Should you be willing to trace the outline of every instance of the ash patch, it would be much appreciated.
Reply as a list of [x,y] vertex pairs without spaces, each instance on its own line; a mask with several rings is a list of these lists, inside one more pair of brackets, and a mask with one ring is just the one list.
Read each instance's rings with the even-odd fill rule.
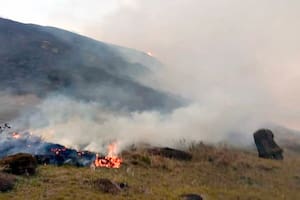
[[78,151],[74,149],[68,148],[62,145],[47,142],[43,141],[40,137],[32,135],[28,132],[5,132],[0,135],[0,158],[4,158],[4,157],[20,153],[25,153],[33,155],[36,159],[39,164],[50,164],[59,165],[68,164],[78,166],[88,166],[92,163],[96,156],[96,154],[88,151]]

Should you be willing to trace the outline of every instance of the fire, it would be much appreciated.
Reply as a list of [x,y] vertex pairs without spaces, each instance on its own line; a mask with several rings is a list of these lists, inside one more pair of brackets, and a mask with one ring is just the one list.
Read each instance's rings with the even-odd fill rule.
[[86,153],[80,151],[76,153],[79,155],[77,156],[82,156]]
[[12,135],[13,138],[18,139],[22,136],[18,133],[16,132],[15,131]]
[[153,57],[153,53],[149,51],[148,53],[147,51],[147,55]]
[[108,146],[108,152],[107,156],[103,157],[102,157],[97,154],[96,153],[96,158],[94,162],[95,167],[99,167],[116,168],[120,168],[121,165],[123,160],[121,159],[123,158],[118,157],[116,151],[117,153],[117,147],[116,143],[113,143]]
[[62,152],[66,151],[66,148],[51,148],[51,152],[53,152],[57,155],[58,155]]

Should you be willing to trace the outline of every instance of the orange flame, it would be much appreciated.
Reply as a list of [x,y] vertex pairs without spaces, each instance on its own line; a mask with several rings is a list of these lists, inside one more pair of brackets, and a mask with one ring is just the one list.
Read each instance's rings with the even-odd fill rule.
[[22,136],[18,133],[16,132],[15,131],[12,135],[13,138],[18,139]]
[[82,156],[86,153],[83,151],[78,151],[77,154],[78,156]]
[[113,143],[108,146],[108,152],[107,156],[103,157],[101,157],[97,154],[96,153],[96,158],[94,162],[95,167],[99,167],[116,168],[120,168],[121,165],[123,160],[119,157],[117,155],[117,147],[116,143]]
[[51,152],[53,152],[57,155],[59,155],[61,152],[66,151],[66,148],[51,148]]
[[148,53],[147,51],[147,55],[153,57],[153,53],[149,51]]

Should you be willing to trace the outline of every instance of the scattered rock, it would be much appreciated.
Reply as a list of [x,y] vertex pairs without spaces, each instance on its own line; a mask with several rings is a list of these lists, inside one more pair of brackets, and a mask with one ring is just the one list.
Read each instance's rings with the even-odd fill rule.
[[118,183],[119,187],[123,190],[128,188],[128,184],[126,183],[120,182],[122,183]]
[[3,173],[0,173],[0,192],[5,192],[13,189],[14,186],[16,182],[16,177],[12,175]]
[[6,172],[18,175],[34,175],[36,171],[37,165],[37,160],[30,154],[24,153],[21,153],[9,156],[8,156],[0,160],[0,165],[3,169],[4,172]]
[[150,154],[157,155],[161,156],[178,160],[190,160],[192,159],[192,155],[189,153],[179,150],[166,147],[162,148],[160,148],[156,147],[148,150]]
[[283,150],[275,143],[274,138],[274,136],[271,130],[265,129],[260,129],[254,133],[254,139],[258,152],[259,157],[264,158],[280,160],[284,159],[283,158],[283,154],[282,156]]
[[[105,193],[117,194],[121,192],[122,189],[121,188],[119,184],[115,183],[108,179],[105,179],[101,178],[94,181],[94,183],[95,188],[96,188],[101,191]],[[126,187],[123,185],[122,185],[122,186]]]
[[180,196],[182,200],[203,200],[203,199],[200,195],[196,194],[184,194]]

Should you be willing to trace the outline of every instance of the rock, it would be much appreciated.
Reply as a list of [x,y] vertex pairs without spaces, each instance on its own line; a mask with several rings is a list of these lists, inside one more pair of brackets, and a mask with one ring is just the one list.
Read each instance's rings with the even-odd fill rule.
[[126,183],[120,182],[122,183],[118,183],[119,187],[123,190],[128,188],[129,187],[127,183]]
[[196,194],[184,194],[180,196],[182,200],[203,200],[203,199],[200,195]]
[[162,148],[160,148],[156,147],[158,148],[153,148],[148,150],[150,154],[157,155],[161,156],[178,160],[190,160],[192,159],[192,155],[189,153],[179,150],[166,147]]
[[16,182],[16,177],[12,175],[3,173],[0,173],[0,192],[5,192],[10,190],[13,189],[14,186]]
[[94,181],[94,183],[95,188],[96,188],[101,191],[105,193],[117,194],[121,192],[121,188],[119,184],[115,183],[108,179],[101,178]]
[[37,165],[37,160],[30,154],[24,153],[21,153],[9,156],[8,156],[0,160],[0,166],[2,166],[4,172],[6,172],[18,175],[34,175],[36,171]]
[[274,135],[271,130],[267,129],[260,129],[254,133],[254,139],[258,152],[259,157],[264,158],[280,160],[284,159],[283,158],[283,150],[275,143],[274,139]]

